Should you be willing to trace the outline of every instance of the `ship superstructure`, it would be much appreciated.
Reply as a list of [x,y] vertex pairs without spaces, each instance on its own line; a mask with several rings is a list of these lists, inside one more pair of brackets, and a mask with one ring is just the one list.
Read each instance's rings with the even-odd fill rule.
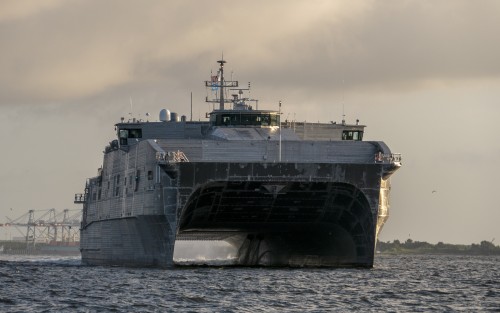
[[[251,104],[257,101],[244,97],[238,82],[224,80],[224,61],[220,60],[218,72],[204,84],[216,93],[215,99],[206,100],[220,105],[208,115],[209,121],[191,121],[163,109],[158,122],[123,120],[116,124],[117,138],[105,148],[103,165],[96,176],[87,180],[85,193],[78,196],[78,202],[83,203],[83,217],[81,229],[81,249],[83,262],[91,264],[168,267],[174,265],[173,254],[176,240],[225,240],[238,249],[237,265],[301,266],[372,266],[377,235],[388,216],[390,183],[389,178],[401,165],[400,154],[393,154],[382,141],[362,141],[365,125],[340,123],[311,123],[280,120],[281,110],[255,110]],[[226,97],[226,91],[235,91],[233,97]]]

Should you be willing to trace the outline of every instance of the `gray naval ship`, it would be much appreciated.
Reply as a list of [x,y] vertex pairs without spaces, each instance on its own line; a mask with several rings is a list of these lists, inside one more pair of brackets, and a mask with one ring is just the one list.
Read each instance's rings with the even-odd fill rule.
[[[344,123],[319,123],[280,121],[281,102],[278,110],[258,110],[258,101],[244,97],[249,88],[239,88],[238,81],[224,80],[224,61],[220,60],[217,73],[204,83],[214,96],[206,101],[218,103],[219,108],[206,115],[209,121],[191,121],[163,109],[157,122],[121,119],[116,125],[117,138],[105,147],[103,164],[95,177],[87,179],[84,193],[75,195],[75,203],[82,203],[81,244],[82,261],[86,264],[107,265],[170,267],[175,265],[173,258],[175,243],[181,240],[221,240],[230,243],[238,253],[234,264],[245,266],[339,266],[372,267],[377,236],[388,217],[390,177],[401,165],[401,156],[392,152],[382,141],[362,141],[365,125]],[[232,92],[232,97],[224,96]]]

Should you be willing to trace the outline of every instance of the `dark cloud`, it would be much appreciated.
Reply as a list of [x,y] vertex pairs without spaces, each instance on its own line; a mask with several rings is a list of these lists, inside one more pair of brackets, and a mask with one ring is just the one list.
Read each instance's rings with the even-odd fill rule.
[[178,81],[185,85],[213,59],[224,51],[234,66],[240,69],[253,81],[260,80],[266,85],[294,89],[305,86],[317,90],[379,88],[419,88],[422,82],[499,77],[500,66],[496,59],[500,52],[500,43],[494,35],[500,27],[496,12],[500,11],[500,3],[493,1],[447,1],[436,3],[420,1],[351,2],[340,5],[327,2],[308,3],[297,1],[235,3],[230,1],[214,3],[191,1],[152,1],[145,5],[127,1],[108,2],[77,1],[56,3],[49,9],[39,10],[28,18],[1,20],[0,40],[4,56],[0,62],[0,104],[27,103],[76,98],[101,92],[106,89],[149,81]]

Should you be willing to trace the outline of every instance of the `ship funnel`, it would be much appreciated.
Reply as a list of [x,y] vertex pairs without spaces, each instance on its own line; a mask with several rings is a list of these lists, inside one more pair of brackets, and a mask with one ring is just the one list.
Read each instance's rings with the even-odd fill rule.
[[171,117],[171,114],[169,110],[163,109],[162,109],[159,114],[159,120],[163,122],[167,122],[170,121]]

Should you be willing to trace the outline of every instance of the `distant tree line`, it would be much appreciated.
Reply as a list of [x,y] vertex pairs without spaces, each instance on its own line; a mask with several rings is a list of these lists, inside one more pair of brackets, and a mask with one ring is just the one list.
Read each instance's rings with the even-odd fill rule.
[[478,244],[465,245],[459,244],[450,244],[439,242],[436,244],[431,244],[427,242],[417,241],[413,241],[412,239],[408,239],[403,243],[398,240],[383,242],[378,240],[376,248],[377,252],[388,254],[454,254],[477,255],[500,255],[500,246],[495,246],[492,242],[483,240]]

